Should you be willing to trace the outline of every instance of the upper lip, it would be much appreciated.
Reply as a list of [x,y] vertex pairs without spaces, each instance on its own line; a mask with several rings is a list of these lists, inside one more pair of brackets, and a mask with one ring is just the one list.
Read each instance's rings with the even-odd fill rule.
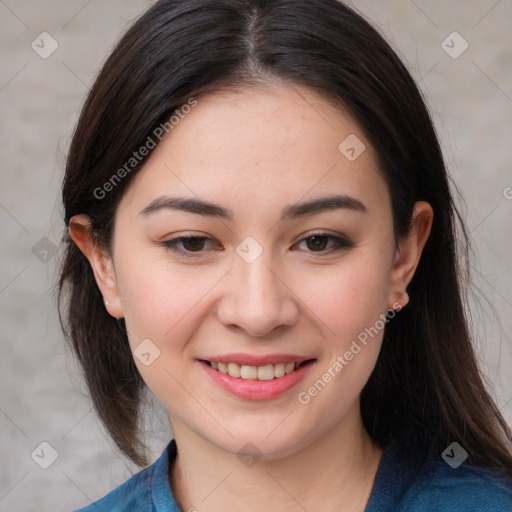
[[294,354],[270,354],[262,356],[240,353],[233,353],[231,354],[227,354],[200,358],[203,360],[212,362],[235,363],[240,365],[257,366],[264,366],[270,364],[294,362],[299,364],[310,359],[315,359],[308,356],[301,356]]

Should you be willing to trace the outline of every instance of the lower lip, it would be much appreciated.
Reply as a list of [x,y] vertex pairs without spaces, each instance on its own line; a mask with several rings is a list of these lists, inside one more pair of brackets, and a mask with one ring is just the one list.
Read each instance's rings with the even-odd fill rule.
[[248,400],[268,400],[280,396],[297,384],[314,364],[317,360],[311,360],[301,366],[292,372],[281,377],[266,381],[262,380],[248,380],[240,378],[235,378],[214,369],[203,361],[199,361],[200,365],[208,375],[218,386],[227,391],[236,397]]

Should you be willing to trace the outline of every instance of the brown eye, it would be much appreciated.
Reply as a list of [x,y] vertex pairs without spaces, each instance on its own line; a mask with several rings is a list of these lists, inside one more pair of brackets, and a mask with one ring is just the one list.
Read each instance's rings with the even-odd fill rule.
[[319,235],[314,235],[316,236],[311,237],[306,240],[308,247],[312,248],[314,251],[319,250],[321,251],[325,249],[326,245],[327,245],[328,237]]
[[183,246],[186,250],[195,251],[199,249],[199,250],[204,246],[205,238],[203,237],[189,237],[182,240]]
[[187,237],[177,237],[173,239],[162,242],[163,245],[168,249],[184,256],[191,256],[200,255],[204,252],[203,249],[207,241],[211,241],[213,240],[207,237],[197,236],[191,236]]
[[[354,244],[346,238],[333,236],[325,233],[317,233],[315,234],[310,234],[303,238],[298,244],[305,243],[307,248],[308,252],[321,253],[328,253],[348,248],[354,247]],[[333,241],[335,243],[328,247],[329,241]]]

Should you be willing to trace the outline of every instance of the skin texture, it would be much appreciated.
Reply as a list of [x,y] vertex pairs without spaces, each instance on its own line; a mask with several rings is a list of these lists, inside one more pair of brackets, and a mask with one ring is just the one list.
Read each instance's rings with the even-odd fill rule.
[[[166,407],[180,453],[170,483],[183,511],[193,507],[200,511],[313,510],[336,510],[363,511],[370,494],[382,452],[371,441],[361,422],[359,396],[377,360],[383,335],[382,328],[307,405],[298,401],[299,393],[308,390],[365,329],[375,325],[383,313],[407,306],[406,287],[412,278],[431,227],[433,212],[427,202],[416,203],[411,231],[395,251],[389,193],[377,166],[371,145],[354,120],[312,91],[285,84],[263,90],[227,91],[199,97],[197,106],[162,140],[128,188],[117,210],[112,255],[93,245],[86,216],[78,215],[70,223],[70,235],[90,261],[110,315],[124,317],[132,350],[148,338],[161,353],[148,367],[134,358],[146,383]],[[257,355],[289,353],[317,359],[299,384],[276,399],[259,401],[236,398],[212,383],[197,360],[235,351]],[[233,220],[203,217],[197,214],[162,209],[144,216],[139,212],[162,195],[200,198],[233,210]],[[366,207],[366,213],[343,208],[280,222],[282,207],[336,193],[358,198]],[[211,238],[202,244],[179,244],[177,248],[200,251],[194,257],[180,256],[162,244],[173,237],[194,235]],[[338,150],[339,143],[353,133],[367,148],[352,162]],[[235,250],[248,237],[252,237],[264,252],[249,264]],[[251,442],[261,458],[254,466],[245,466],[236,453]],[[336,251],[335,239],[310,240],[314,234],[348,237],[353,246]]]

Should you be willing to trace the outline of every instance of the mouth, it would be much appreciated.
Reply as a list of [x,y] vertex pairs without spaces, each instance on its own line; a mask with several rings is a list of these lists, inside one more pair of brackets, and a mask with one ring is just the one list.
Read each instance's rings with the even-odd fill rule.
[[[293,361],[294,357],[289,356],[281,358],[275,357],[275,362],[269,362],[269,357],[261,358],[254,358],[243,356],[222,356],[215,360],[203,359],[197,360],[202,369],[216,386],[230,395],[240,399],[252,401],[269,400],[275,399],[293,389],[305,376],[316,363],[318,359],[296,358],[299,360]],[[238,360],[238,362],[226,361],[227,357]],[[242,364],[249,361],[254,364]]]
[[312,367],[317,363],[317,359],[290,353],[260,355],[243,353],[227,353],[215,355],[209,355],[203,359],[196,360],[209,379],[220,389],[237,398],[247,400],[272,400],[284,395],[295,387],[309,372]]
[[293,362],[278,362],[259,366],[239,364],[238,363],[217,361],[201,360],[200,361],[220,373],[225,374],[237,379],[250,380],[268,381],[281,378],[292,373],[301,367],[315,361],[317,359],[306,359],[308,360]]

